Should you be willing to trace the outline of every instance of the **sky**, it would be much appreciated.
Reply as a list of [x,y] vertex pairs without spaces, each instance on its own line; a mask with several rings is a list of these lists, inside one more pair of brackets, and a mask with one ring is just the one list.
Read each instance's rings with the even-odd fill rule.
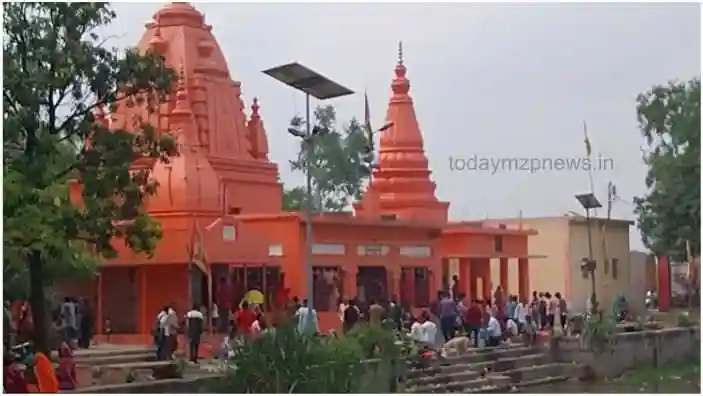
[[[290,187],[303,180],[302,175],[292,174],[286,161],[295,157],[299,145],[286,131],[291,116],[304,111],[304,96],[260,73],[266,68],[296,60],[358,92],[354,95],[327,102],[336,106],[339,121],[363,117],[365,89],[368,93],[373,123],[380,126],[385,117],[398,50],[398,41],[402,41],[416,111],[440,200],[449,201],[451,220],[516,217],[559,216],[570,211],[583,212],[573,195],[590,191],[589,172],[575,168],[585,155],[583,125],[585,120],[594,158],[593,185],[597,196],[605,202],[608,181],[614,183],[622,200],[614,202],[612,217],[633,220],[631,197],[644,194],[646,168],[642,161],[642,139],[638,128],[635,109],[637,95],[654,85],[701,75],[700,9],[698,4],[605,4],[571,5],[564,4],[524,5],[384,3],[295,4],[285,3],[193,3],[204,14],[227,60],[231,77],[242,82],[243,97],[249,107],[251,97],[258,96],[268,135],[271,159],[278,163],[283,182]],[[118,18],[107,28],[111,45],[124,48],[137,44],[146,23],[164,3],[113,3]],[[637,229],[631,228],[631,248],[643,248]]]

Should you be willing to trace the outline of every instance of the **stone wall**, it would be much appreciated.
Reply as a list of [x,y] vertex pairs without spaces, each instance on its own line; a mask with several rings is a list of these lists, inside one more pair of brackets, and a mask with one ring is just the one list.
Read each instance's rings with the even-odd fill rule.
[[585,365],[586,369],[584,376],[595,376],[599,378],[611,378],[616,377],[629,370],[648,367],[658,367],[665,364],[685,361],[691,359],[700,358],[700,341],[701,335],[699,327],[673,328],[616,334],[611,345],[606,347],[603,352],[596,352],[585,346],[578,337],[565,336],[553,339],[550,343],[550,351],[554,360],[560,362],[574,362]]

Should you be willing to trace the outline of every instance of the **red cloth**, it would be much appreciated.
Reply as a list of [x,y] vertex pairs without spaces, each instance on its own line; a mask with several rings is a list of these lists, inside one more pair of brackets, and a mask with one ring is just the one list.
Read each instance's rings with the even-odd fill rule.
[[480,325],[482,321],[483,311],[480,306],[474,304],[466,311],[466,323],[474,325]]
[[285,308],[287,301],[288,303],[290,290],[289,288],[282,289],[284,288],[279,288],[276,295],[275,300],[275,304],[277,309],[281,309]]
[[27,383],[22,372],[18,367],[17,364],[9,364],[11,365],[4,366],[3,385],[4,392],[10,394],[29,393]]
[[59,384],[59,389],[64,390],[72,390],[76,388],[77,380],[76,367],[71,349],[64,341],[59,350],[59,364],[56,373]]
[[235,319],[237,326],[238,331],[242,333],[249,333],[251,329],[251,325],[252,325],[256,318],[254,313],[249,309],[239,309],[235,315]]

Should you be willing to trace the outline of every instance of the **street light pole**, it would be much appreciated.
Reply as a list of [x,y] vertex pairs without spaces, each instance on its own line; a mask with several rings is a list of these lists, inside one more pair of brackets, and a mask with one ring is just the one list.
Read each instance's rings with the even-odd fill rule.
[[[309,310],[313,309],[314,294],[313,289],[313,282],[314,282],[312,257],[313,241],[312,216],[313,209],[312,170],[312,163],[314,159],[314,154],[315,146],[311,128],[310,99],[310,94],[306,92],[306,118],[305,122],[306,126],[304,141],[304,145],[306,152],[306,164],[305,168],[306,180],[304,215],[306,238],[306,246],[305,250],[307,294]],[[314,315],[310,314],[308,318],[312,321]]]
[[585,194],[580,194],[575,196],[586,212],[587,235],[588,241],[588,258],[582,259],[582,263],[581,265],[582,271],[587,271],[590,273],[591,281],[591,314],[595,316],[598,312],[596,289],[596,262],[593,257],[593,253],[591,223],[590,211],[593,209],[602,207],[601,204],[592,192]]
[[312,175],[316,135],[326,132],[320,129],[311,127],[311,107],[310,102],[311,96],[319,100],[325,100],[353,94],[353,91],[298,63],[294,62],[262,71],[271,77],[304,93],[306,97],[305,131],[301,131],[295,128],[288,128],[289,133],[303,140],[303,146],[306,151],[305,159],[306,163],[305,168],[306,177],[305,202],[303,213],[304,217],[306,238],[305,247],[306,290],[309,312],[309,321],[307,325],[311,328],[314,322],[313,311],[314,307],[313,266],[313,227],[312,223],[313,201]]

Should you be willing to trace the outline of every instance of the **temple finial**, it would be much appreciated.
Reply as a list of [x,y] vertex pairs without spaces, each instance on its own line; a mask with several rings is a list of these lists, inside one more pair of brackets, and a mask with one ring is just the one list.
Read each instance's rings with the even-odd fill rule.
[[398,64],[402,65],[404,63],[403,54],[403,45],[402,41],[399,41],[398,44]]

